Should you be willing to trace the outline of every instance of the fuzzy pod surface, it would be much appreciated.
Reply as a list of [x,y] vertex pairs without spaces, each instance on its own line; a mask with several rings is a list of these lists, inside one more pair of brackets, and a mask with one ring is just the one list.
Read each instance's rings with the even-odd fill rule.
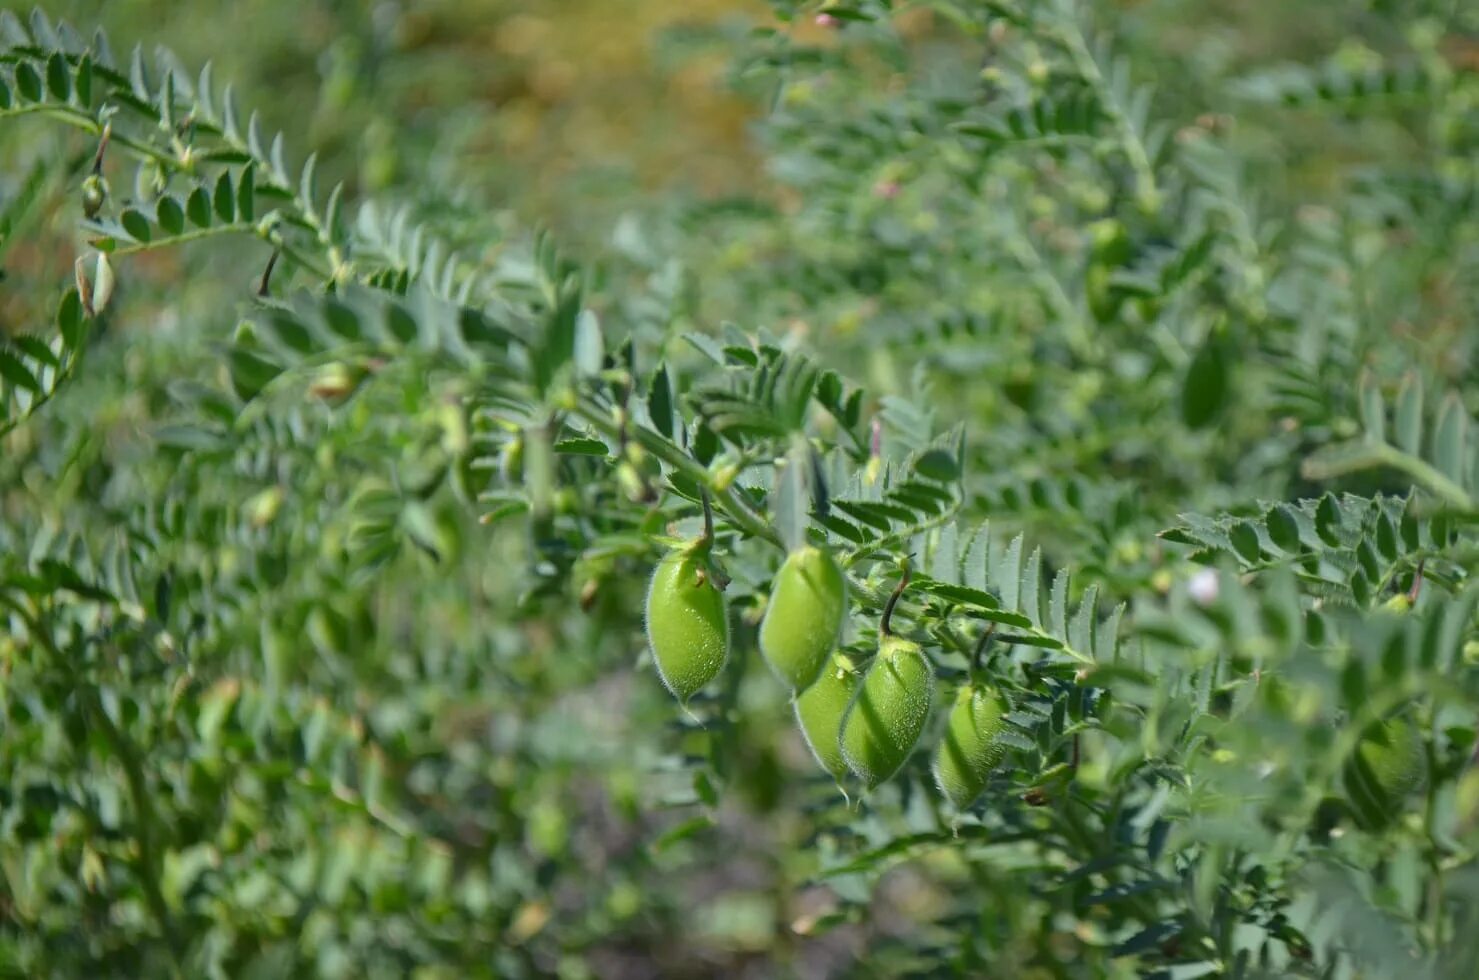
[[87,218],[95,218],[101,209],[108,196],[108,185],[106,180],[97,173],[87,176],[82,185],[82,203],[84,214]]
[[838,641],[846,608],[846,580],[840,567],[828,552],[813,546],[804,546],[791,552],[777,574],[759,633],[760,650],[776,675],[794,691],[804,691],[817,679]]
[[1007,708],[1005,701],[997,691],[987,686],[972,684],[960,688],[950,713],[945,734],[936,751],[933,769],[938,787],[957,809],[965,809],[981,795],[992,771],[1001,763],[1007,748],[1001,737],[1006,725],[1004,718]]
[[880,648],[844,718],[841,743],[843,757],[851,771],[871,790],[895,774],[906,760],[920,737],[928,717],[933,697],[934,671],[918,644],[898,637],[885,637]]
[[661,679],[670,692],[683,704],[718,675],[727,657],[730,637],[725,596],[715,587],[706,567],[706,550],[690,547],[677,549],[665,556],[654,571],[646,601],[646,622],[649,644]]
[[1365,830],[1378,830],[1388,826],[1406,797],[1424,784],[1426,773],[1426,761],[1422,738],[1416,727],[1406,720],[1398,718],[1375,723],[1364,732],[1343,772],[1344,784],[1356,822]]
[[797,720],[806,741],[818,763],[840,783],[849,767],[843,757],[840,741],[843,719],[863,677],[850,658],[839,652],[828,661],[818,678],[795,699],[794,707]]

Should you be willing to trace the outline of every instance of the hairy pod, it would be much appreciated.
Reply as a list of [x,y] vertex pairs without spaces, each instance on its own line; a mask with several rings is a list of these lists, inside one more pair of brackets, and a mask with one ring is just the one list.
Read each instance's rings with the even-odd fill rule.
[[716,677],[728,656],[729,634],[725,597],[716,587],[706,567],[707,549],[690,545],[670,552],[658,565],[652,577],[646,604],[646,621],[649,643],[660,677],[671,693],[685,706],[693,695]]
[[524,441],[522,435],[515,435],[505,442],[499,454],[499,470],[501,479],[507,484],[516,485],[522,482],[524,474]]
[[932,668],[918,644],[898,637],[886,637],[844,719],[841,742],[842,754],[849,768],[871,790],[894,775],[908,758],[926,723],[932,702],[934,677]]
[[976,800],[984,790],[990,774],[1002,761],[1007,748],[1001,737],[1005,727],[1006,703],[998,692],[988,686],[972,684],[960,688],[950,714],[945,734],[936,751],[933,769],[936,781],[941,791],[957,809],[964,809]]
[[806,546],[791,552],[777,574],[759,633],[759,648],[775,674],[795,692],[804,691],[816,680],[838,640],[846,607],[846,582],[841,569],[829,553],[813,546]]
[[91,174],[82,183],[82,203],[84,214],[87,218],[93,218],[97,216],[107,198],[109,188],[106,180],[98,174]]
[[840,783],[849,767],[843,757],[840,741],[843,719],[861,681],[861,675],[851,659],[838,652],[827,662],[819,677],[796,697],[794,704],[796,718],[807,743],[818,763]]
[[1426,761],[1422,736],[1408,720],[1398,718],[1375,723],[1363,733],[1343,772],[1344,786],[1357,824],[1365,830],[1381,830],[1390,824],[1406,797],[1425,783]]
[[1399,615],[1409,612],[1413,606],[1412,599],[1405,593],[1398,593],[1385,600],[1379,608],[1384,611]]
[[341,402],[351,394],[359,384],[360,378],[350,366],[342,362],[331,362],[320,366],[308,386],[308,393],[312,396],[331,403]]

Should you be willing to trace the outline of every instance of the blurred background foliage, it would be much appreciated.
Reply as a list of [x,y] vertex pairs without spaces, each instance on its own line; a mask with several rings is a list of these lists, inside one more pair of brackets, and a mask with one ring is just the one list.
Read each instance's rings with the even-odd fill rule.
[[[426,207],[452,203],[442,195],[464,194],[486,211],[512,211],[523,221],[555,224],[563,235],[595,235],[611,223],[612,213],[658,191],[715,195],[756,188],[756,156],[745,128],[757,107],[726,84],[733,44],[765,10],[762,4],[704,0],[683,4],[630,0],[526,4],[501,0],[360,3],[316,0],[294,5],[258,0],[218,7],[127,0],[109,4],[49,3],[46,9],[77,24],[99,24],[117,37],[165,45],[191,66],[214,61],[220,78],[233,80],[242,96],[251,93],[268,129],[292,132],[295,145],[318,151],[326,181],[346,180],[355,196],[411,192]],[[149,26],[148,38],[136,38],[140,25]]]
[[[1475,414],[1479,13],[1459,0],[1267,0],[1223,6],[1179,0],[1082,4],[1053,43],[1006,17],[1022,4],[927,3],[881,23],[818,24],[816,6],[699,0],[162,3],[47,1],[48,15],[107,29],[116,51],[165,45],[193,70],[208,60],[296,156],[317,150],[321,183],[411,214],[504,288],[523,281],[531,229],[546,226],[592,272],[589,301],[608,331],[694,375],[703,359],[677,338],[732,320],[866,384],[890,459],[963,422],[968,434],[966,514],[1042,547],[1045,572],[1070,567],[1129,612],[1161,686],[1146,724],[1087,765],[1103,781],[1149,756],[1192,773],[1182,815],[1248,785],[1185,748],[1191,713],[1248,690],[1165,650],[1229,651],[1243,669],[1281,641],[1273,610],[1291,588],[1228,528],[1254,526],[1272,501],[1336,492],[1405,494],[1412,482],[1388,469],[1304,465],[1371,427],[1360,391],[1396,392],[1408,374]],[[1337,852],[1295,906],[1279,904],[1286,865],[1245,860],[1232,818],[1195,829],[1227,837],[1200,878],[1186,838],[1142,858],[1167,879],[1120,880],[1110,858],[1068,866],[1085,828],[1019,804],[1023,773],[956,839],[914,773],[865,809],[844,808],[794,733],[789,708],[752,657],[735,671],[735,710],[709,732],[682,724],[641,657],[642,576],[656,553],[642,541],[613,546],[586,616],[550,582],[582,586],[586,567],[548,569],[521,526],[480,523],[456,477],[410,490],[502,429],[454,411],[463,382],[407,365],[381,372],[342,411],[311,403],[253,417],[241,448],[202,444],[172,425],[203,404],[228,417],[241,406],[204,399],[268,253],[257,240],[131,255],[85,376],[35,422],[0,438],[0,552],[17,558],[86,546],[150,608],[103,624],[110,643],[77,654],[115,702],[83,703],[74,678],[30,664],[10,641],[1,753],[4,964],[20,975],[165,975],[174,957],[217,976],[902,976],[954,971],[999,976],[1201,976],[1182,906],[1233,908],[1263,931],[1215,936],[1219,953],[1267,939],[1274,976],[1307,958],[1320,908],[1348,898],[1348,869],[1381,867],[1366,897],[1383,911],[1323,938],[1337,944],[1428,929],[1415,882],[1433,856],[1416,829],[1368,851]],[[96,144],[86,135],[23,117],[0,129],[0,322],[9,333],[48,325],[81,246],[76,192]],[[1299,719],[1339,700],[1340,675],[1312,669],[1319,697],[1272,707],[1221,745],[1252,758],[1265,730],[1327,748]],[[1351,503],[1333,535],[1340,609],[1363,525],[1381,510]],[[164,854],[141,855],[136,816],[120,797],[137,770],[146,775]],[[1177,543],[1224,569],[1225,604],[1203,615],[1188,590],[1198,570]],[[1412,554],[1444,547],[1428,530],[1371,576],[1390,592],[1412,583]],[[1125,100],[1114,117],[1074,130],[1088,74]],[[1067,107],[1048,132],[1003,132],[1002,112],[1039,103]],[[618,509],[588,472],[575,470],[565,507],[575,514]],[[1296,766],[1262,815],[1281,828],[1309,804]],[[76,719],[107,715],[146,756],[109,755]],[[1451,704],[1439,753],[1452,774],[1473,741]],[[1170,931],[1116,932],[1122,908],[1164,913]],[[1350,78],[1395,78],[1392,91],[1352,93]],[[1169,806],[1149,774],[1134,803]],[[134,194],[129,168],[109,162],[116,193]],[[1220,519],[1162,537],[1188,511]],[[1027,827],[1053,846],[991,840]],[[1462,591],[1458,560],[1435,587]],[[1374,666],[1384,632],[1360,648]],[[308,279],[287,267],[279,290]]]

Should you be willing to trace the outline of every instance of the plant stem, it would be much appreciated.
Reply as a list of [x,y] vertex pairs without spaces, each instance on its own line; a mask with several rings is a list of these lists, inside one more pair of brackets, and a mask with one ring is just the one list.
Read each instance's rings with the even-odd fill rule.
[[1099,95],[1103,105],[1119,132],[1122,148],[1135,174],[1137,198],[1146,203],[1158,203],[1160,194],[1152,164],[1148,152],[1124,106],[1104,76],[1078,24],[1071,17],[1065,17],[1059,35],[1078,73]]
[[40,618],[18,603],[7,600],[7,605],[22,618],[29,633],[46,652],[51,662],[64,673],[77,692],[89,719],[99,728],[123,767],[134,812],[139,825],[136,836],[139,847],[137,867],[147,902],[165,937],[171,955],[173,976],[179,977],[179,939],[160,886],[160,859],[155,848],[155,829],[157,821],[143,768],[131,742],[107,714],[96,687],[81,678],[42,625]]
[[[750,536],[764,540],[785,551],[785,546],[776,530],[746,501],[740,495],[733,485],[721,488],[715,487],[707,469],[691,457],[655,432],[639,426],[627,426],[627,433],[647,450],[674,469],[708,489],[717,505],[735,525]],[[575,414],[602,433],[613,438],[620,438],[621,427],[609,418],[607,412],[594,402],[584,400],[576,407]]]
[[891,617],[899,600],[906,589],[910,579],[911,573],[909,560],[906,558],[900,580],[890,596],[883,611],[880,623],[880,632],[885,637],[893,636],[891,625]]
[[1352,472],[1384,465],[1403,472],[1437,496],[1466,513],[1476,511],[1476,502],[1459,484],[1425,461],[1385,443],[1370,442],[1349,453],[1318,455],[1306,459],[1302,467],[1304,476],[1315,479],[1326,479]]

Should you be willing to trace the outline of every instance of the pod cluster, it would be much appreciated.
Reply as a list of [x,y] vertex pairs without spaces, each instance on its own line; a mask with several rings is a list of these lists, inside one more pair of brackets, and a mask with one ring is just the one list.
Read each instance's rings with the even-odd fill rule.
[[[777,573],[759,630],[759,649],[776,677],[791,691],[796,722],[818,765],[841,784],[850,774],[871,790],[895,775],[912,754],[928,723],[935,696],[934,668],[917,643],[885,632],[877,654],[863,667],[837,648],[847,609],[847,579],[833,556],[824,549],[808,545],[792,550]],[[651,650],[664,685],[683,704],[718,675],[728,655],[729,635],[726,601],[708,569],[708,542],[701,539],[672,551],[656,566],[647,600],[647,628]],[[983,793],[991,772],[1003,761],[1006,702],[995,689],[973,682],[961,688],[951,708],[944,737],[934,754],[933,773],[940,789],[956,808],[966,808]]]

